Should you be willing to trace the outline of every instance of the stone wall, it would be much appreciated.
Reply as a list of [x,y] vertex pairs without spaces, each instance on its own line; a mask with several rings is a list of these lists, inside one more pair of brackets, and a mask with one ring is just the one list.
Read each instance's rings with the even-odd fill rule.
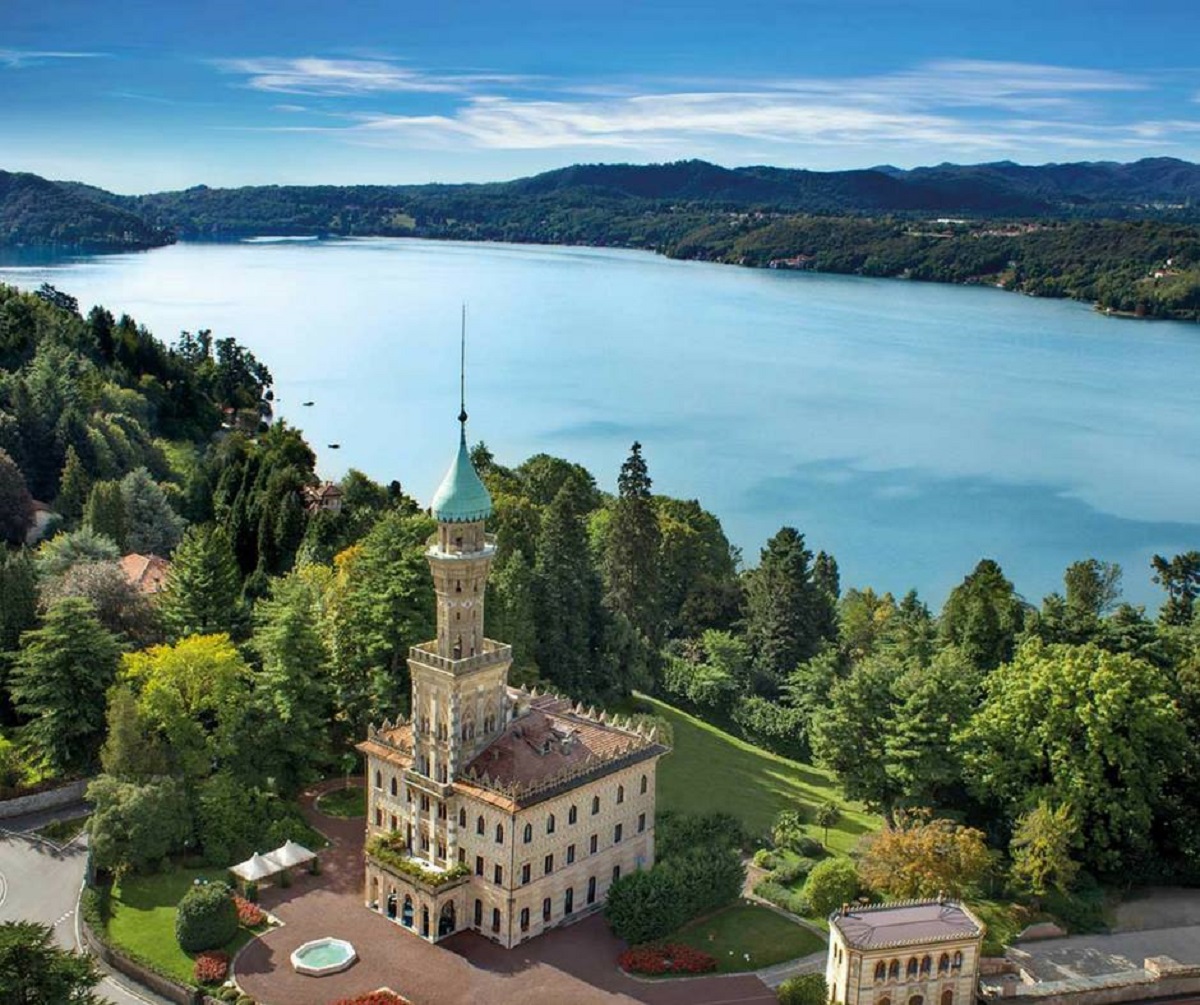
[[1120,973],[1050,982],[1025,983],[1006,981],[989,995],[985,991],[984,999],[998,998],[1015,1005],[1089,1005],[1118,1005],[1185,996],[1195,996],[1200,990],[1200,967],[1183,965],[1167,957],[1154,957],[1146,960],[1144,969]]
[[84,942],[89,952],[117,971],[144,987],[178,1005],[199,1005],[207,1000],[207,996],[184,986],[136,962],[102,940],[81,917],[80,927]]
[[85,779],[67,785],[26,796],[0,801],[0,821],[23,815],[57,808],[77,802],[83,798],[89,781]]

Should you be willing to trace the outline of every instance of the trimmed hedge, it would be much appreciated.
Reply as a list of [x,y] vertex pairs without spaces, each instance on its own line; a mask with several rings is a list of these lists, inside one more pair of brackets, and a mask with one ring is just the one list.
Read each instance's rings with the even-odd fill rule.
[[238,912],[229,889],[221,883],[209,883],[192,887],[180,901],[176,919],[176,938],[181,948],[187,953],[196,953],[226,945],[234,938],[238,929]]

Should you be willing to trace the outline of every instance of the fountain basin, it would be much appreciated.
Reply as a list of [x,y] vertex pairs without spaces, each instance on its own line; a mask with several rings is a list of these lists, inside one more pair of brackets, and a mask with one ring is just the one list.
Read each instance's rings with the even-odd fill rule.
[[298,973],[316,977],[334,974],[345,970],[356,961],[357,955],[353,945],[344,940],[328,937],[304,943],[291,953],[291,962],[294,970]]

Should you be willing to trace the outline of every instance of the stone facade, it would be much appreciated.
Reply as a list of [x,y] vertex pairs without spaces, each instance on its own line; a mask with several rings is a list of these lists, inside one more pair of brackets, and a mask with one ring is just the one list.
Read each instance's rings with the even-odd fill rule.
[[967,908],[955,901],[939,900],[896,903],[844,909],[830,917],[830,937],[826,974],[831,1003],[835,1005],[974,1005],[984,926]]
[[[559,697],[508,687],[511,647],[484,637],[484,596],[495,547],[478,509],[491,504],[466,457],[464,434],[458,458],[434,501],[438,527],[427,552],[437,597],[437,639],[410,649],[411,716],[373,728],[358,749],[366,755],[368,791],[366,894],[368,906],[395,920],[399,927],[432,941],[469,926],[507,948],[600,908],[615,878],[654,863],[655,764],[665,750],[652,733],[607,719]],[[464,481],[471,501],[466,518],[455,517],[456,491],[461,512]]]

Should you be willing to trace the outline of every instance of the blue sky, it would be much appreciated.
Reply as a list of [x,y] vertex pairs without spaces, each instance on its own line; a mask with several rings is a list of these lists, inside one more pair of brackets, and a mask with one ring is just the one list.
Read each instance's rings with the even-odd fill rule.
[[642,2],[391,0],[384,2],[269,0],[51,0],[8,3],[0,3],[0,167],[86,181],[120,192],[142,192],[195,185],[497,180],[582,161],[641,162],[700,157],[732,166],[759,163],[822,169],[1013,159],[1023,163],[1172,156],[1200,161],[1200,12],[1193,2],[1062,0],[984,4],[974,0]]

